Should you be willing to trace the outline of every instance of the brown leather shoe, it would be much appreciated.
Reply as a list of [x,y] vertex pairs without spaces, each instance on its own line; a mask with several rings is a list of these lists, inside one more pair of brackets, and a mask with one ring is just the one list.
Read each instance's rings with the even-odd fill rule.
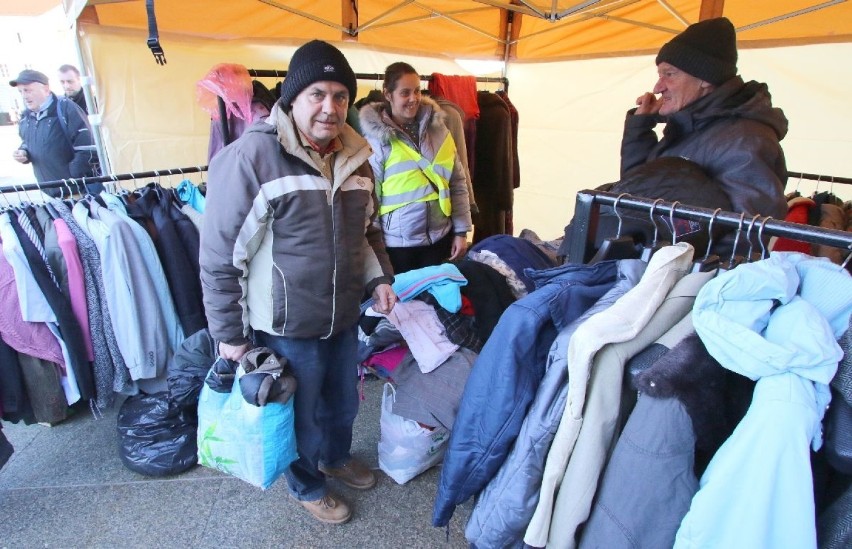
[[358,460],[352,458],[342,466],[335,468],[328,467],[320,465],[319,470],[326,475],[337,479],[349,487],[360,490],[367,490],[375,486],[377,479],[375,474],[371,470]]
[[331,494],[327,494],[318,500],[312,501],[306,501],[296,500],[314,517],[321,522],[329,524],[341,524],[347,522],[351,517],[351,511],[348,505],[340,498]]

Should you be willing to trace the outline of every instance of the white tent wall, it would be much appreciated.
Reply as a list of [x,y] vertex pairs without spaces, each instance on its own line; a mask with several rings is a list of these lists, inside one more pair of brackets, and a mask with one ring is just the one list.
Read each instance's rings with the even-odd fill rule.
[[[222,41],[164,34],[159,37],[168,61],[164,66],[157,65],[146,44],[147,36],[137,31],[97,26],[83,26],[80,41],[84,59],[96,82],[97,100],[102,115],[102,132],[114,174],[201,165],[206,164],[210,130],[210,116],[196,102],[196,82],[204,77],[213,66],[220,63],[237,63],[252,69],[286,69],[290,57],[298,45],[284,42],[262,43],[238,40]],[[340,45],[356,73],[383,73],[386,66],[401,59],[408,62],[422,73],[468,74],[461,66],[447,59],[383,53],[353,44]],[[360,80],[359,97],[382,83]],[[275,78],[259,79],[271,88]]]
[[[573,214],[575,192],[617,180],[619,176],[620,144],[625,113],[643,91],[650,91],[656,81],[656,69],[653,55],[546,63],[515,63],[509,65],[510,97],[520,113],[519,148],[522,181],[515,194],[514,225],[516,234],[523,228],[533,229],[544,239],[558,238]],[[789,170],[852,178],[852,104],[849,100],[850,76],[844,68],[852,56],[852,44],[831,44],[762,49],[744,49],[739,52],[738,72],[746,79],[767,82],[775,105],[783,109],[790,122],[788,135],[782,142]],[[834,189],[837,195],[847,200],[852,199],[852,185],[837,185]],[[802,194],[809,194],[817,187],[815,182],[805,180],[799,185]],[[787,186],[788,192],[796,188],[799,180],[791,179]],[[826,190],[830,183],[822,182],[819,189]]]
[[[514,220],[515,234],[525,227],[535,230],[543,239],[557,238],[572,216],[576,191],[618,179],[619,152],[624,113],[642,92],[651,89],[657,77],[652,55],[588,60],[536,63],[509,63],[509,95],[520,115],[519,142],[521,185],[515,195]],[[158,67],[145,44],[146,35],[137,31],[83,25],[80,44],[88,67],[93,68],[103,119],[103,134],[116,173],[206,164],[210,119],[195,101],[195,85],[216,63],[229,62],[260,69],[285,68],[297,44],[239,41],[218,41],[165,34],[161,38],[168,64]],[[768,82],[775,106],[783,108],[790,121],[790,131],[783,143],[790,170],[852,177],[852,134],[852,104],[847,100],[850,76],[840,69],[852,55],[852,43],[740,50],[739,72],[747,79]],[[339,44],[356,72],[379,73],[392,61],[406,60],[422,73],[466,74],[453,60],[376,51],[354,44]],[[359,96],[381,83],[359,82]],[[852,199],[852,187],[837,188],[839,196]],[[815,183],[804,181],[801,191],[810,193]],[[788,190],[794,189],[798,181],[790,180]]]

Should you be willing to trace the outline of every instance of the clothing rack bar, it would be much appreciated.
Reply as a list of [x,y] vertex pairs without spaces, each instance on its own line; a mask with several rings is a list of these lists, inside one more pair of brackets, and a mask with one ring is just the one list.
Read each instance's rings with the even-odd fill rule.
[[830,183],[852,184],[852,178],[834,176],[800,172],[795,172],[787,171],[788,178],[814,180],[820,182]]
[[[287,74],[286,70],[247,69],[251,77],[267,77],[284,78]],[[507,77],[476,77],[476,82],[489,83],[500,83],[507,87],[509,82]],[[356,79],[363,80],[374,80],[382,81],[384,78],[384,73],[355,73]],[[432,81],[432,75],[418,75],[422,81]]]
[[617,199],[617,208],[649,212],[654,204],[655,213],[670,215],[679,219],[685,219],[710,223],[712,218],[714,227],[722,226],[745,231],[751,226],[753,234],[783,237],[799,241],[836,247],[852,251],[852,232],[824,228],[776,220],[766,216],[759,216],[752,221],[752,216],[722,210],[717,214],[711,209],[664,201],[592,190],[585,190],[577,193],[574,217],[569,237],[567,261],[573,263],[585,263],[593,250],[600,206],[605,205],[614,207]]
[[72,178],[61,180],[48,181],[43,183],[34,183],[1,188],[0,193],[4,193],[32,191],[54,188],[61,188],[73,186],[79,188],[90,183],[102,183],[175,175],[183,175],[191,173],[199,173],[207,170],[207,165],[182,168],[174,168],[143,172],[129,173],[90,177],[76,179]]

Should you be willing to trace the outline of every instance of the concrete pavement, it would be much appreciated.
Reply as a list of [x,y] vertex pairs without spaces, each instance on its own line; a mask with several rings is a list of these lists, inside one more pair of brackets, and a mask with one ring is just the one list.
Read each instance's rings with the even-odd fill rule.
[[[11,459],[0,472],[0,548],[58,547],[63,548],[233,548],[415,548],[466,547],[463,530],[472,509],[472,501],[458,507],[448,529],[431,527],[431,514],[440,470],[435,467],[401,487],[380,471],[377,487],[361,493],[330,480],[330,486],[355,507],[352,521],[336,526],[320,524],[287,495],[286,482],[281,478],[265,492],[240,480],[200,466],[172,478],[151,478],[129,471],[120,461],[115,407],[98,420],[84,409],[55,427],[3,423],[3,431],[16,449]],[[353,453],[376,469],[382,386],[381,380],[369,377],[364,381],[364,398],[356,423]]]

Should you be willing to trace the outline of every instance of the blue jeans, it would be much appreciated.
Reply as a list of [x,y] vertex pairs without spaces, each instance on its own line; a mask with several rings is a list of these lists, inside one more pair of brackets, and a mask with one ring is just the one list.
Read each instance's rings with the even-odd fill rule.
[[311,501],[319,499],[326,494],[325,476],[318,470],[319,464],[336,468],[349,461],[354,421],[359,407],[357,387],[357,332],[355,326],[327,339],[298,339],[272,335],[262,332],[255,332],[256,344],[268,347],[288,360],[298,383],[294,398],[294,414],[298,456],[285,473],[291,494],[298,500]]

